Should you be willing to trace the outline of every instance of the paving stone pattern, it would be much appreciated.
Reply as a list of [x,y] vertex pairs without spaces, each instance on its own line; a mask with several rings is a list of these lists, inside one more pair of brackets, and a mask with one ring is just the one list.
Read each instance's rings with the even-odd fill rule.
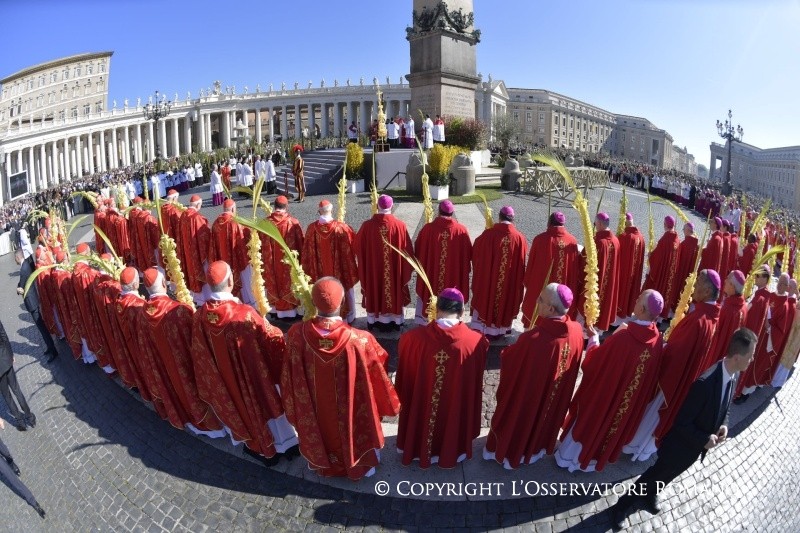
[[[434,497],[423,500],[365,494],[321,484],[270,470],[171,427],[137,398],[95,367],[71,359],[67,346],[59,342],[61,356],[52,365],[44,365],[39,335],[16,295],[17,269],[11,256],[0,257],[0,310],[14,350],[20,383],[38,419],[38,427],[23,433],[10,426],[8,412],[0,400],[0,412],[7,424],[2,436],[22,470],[22,478],[49,513],[44,521],[7,486],[0,489],[0,529],[8,531],[235,531],[407,530],[498,529],[545,532],[581,530],[602,532],[610,527],[609,513],[601,512],[615,501],[615,495],[510,497],[501,501],[447,502]],[[657,517],[641,511],[629,517],[630,531],[800,531],[796,481],[800,475],[798,458],[800,381],[793,379],[781,391],[761,390],[748,402],[751,413],[733,427],[732,439],[677,480],[684,490],[672,490],[662,501],[664,509]],[[548,201],[510,195],[492,204],[496,213],[505,202],[517,210],[517,226],[530,238],[544,228]],[[348,220],[355,226],[369,216],[369,198],[364,194],[348,204]],[[312,220],[318,199],[309,197],[307,202],[290,206],[305,225]],[[646,201],[639,195],[630,207],[646,235]],[[619,190],[607,190],[603,207],[616,219]],[[592,474],[576,473],[570,476],[578,483],[592,483]],[[657,203],[652,211],[659,219],[671,211]],[[491,363],[486,385],[496,384],[497,374]],[[570,230],[579,233],[573,210],[568,212]],[[487,412],[493,411],[493,392],[487,391]],[[396,358],[395,344],[387,337],[386,343]],[[463,481],[492,482],[491,477]],[[210,220],[219,211],[207,209]],[[522,468],[519,479],[527,479]]]

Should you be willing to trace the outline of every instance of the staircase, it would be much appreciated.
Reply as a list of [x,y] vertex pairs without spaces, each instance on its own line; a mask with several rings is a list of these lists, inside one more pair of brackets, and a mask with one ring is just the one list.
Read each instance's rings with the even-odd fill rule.
[[[337,190],[336,185],[341,176],[341,171],[345,158],[345,149],[327,149],[303,152],[306,195],[318,195],[329,194]],[[276,170],[278,191],[282,194],[287,194],[284,185],[284,173],[286,173],[288,184],[288,195],[297,196],[291,165],[281,165]]]
[[498,168],[490,168],[483,168],[480,172],[476,174],[476,185],[495,185],[501,183],[502,174],[502,170]]

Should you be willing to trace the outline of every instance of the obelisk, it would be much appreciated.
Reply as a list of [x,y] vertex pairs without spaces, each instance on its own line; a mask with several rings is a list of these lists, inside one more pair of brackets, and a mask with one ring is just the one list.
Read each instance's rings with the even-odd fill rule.
[[407,38],[410,44],[410,73],[407,77],[411,91],[411,106],[409,111],[415,120],[420,121],[419,111],[432,117],[438,114],[450,117],[475,118],[475,91],[479,80],[476,67],[476,45],[480,39],[480,31],[474,28],[473,0],[451,0],[447,2],[436,0],[413,0],[413,25],[407,28]]

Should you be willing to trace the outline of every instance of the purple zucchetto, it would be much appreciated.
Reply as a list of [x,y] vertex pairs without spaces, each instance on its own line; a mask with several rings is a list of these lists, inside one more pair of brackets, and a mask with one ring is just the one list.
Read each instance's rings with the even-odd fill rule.
[[513,207],[506,205],[508,206],[504,206],[500,209],[499,214],[504,215],[504,216],[514,218],[515,214]]
[[743,290],[746,278],[742,271],[738,270],[733,270],[729,275],[729,277],[736,290],[737,294],[741,294]]
[[439,298],[446,299],[458,302],[462,304],[464,303],[464,297],[462,293],[456,288],[446,288],[439,294]]
[[610,218],[608,214],[604,212],[597,213],[596,220],[603,221],[601,222],[608,223],[610,219]]
[[552,220],[556,223],[560,225],[564,225],[566,221],[566,217],[565,217],[564,213],[560,212],[561,211],[557,211],[552,214]]
[[650,315],[656,317],[660,315],[663,310],[664,306],[664,300],[662,295],[657,291],[653,291],[648,295],[646,303],[648,311]]
[[384,210],[392,208],[393,204],[393,200],[391,196],[383,194],[379,197],[378,202],[378,207]]
[[722,217],[714,217],[714,221],[718,230],[722,229],[723,225],[722,227],[723,222],[721,218]]
[[717,290],[720,290],[721,286],[721,280],[718,272],[712,269],[705,269],[700,272],[705,273],[708,279]]
[[675,218],[669,215],[664,218],[664,224],[667,228],[671,229],[675,227]]
[[454,204],[449,200],[445,200],[440,202],[438,207],[440,214],[450,216],[454,214]]
[[628,221],[632,222],[633,220],[633,215],[631,212],[627,212],[625,216],[625,220]]
[[694,231],[694,224],[692,222],[688,222],[684,225],[689,227],[691,231]]
[[559,284],[557,289],[557,293],[562,304],[564,308],[569,309],[572,304],[574,299],[572,290],[566,285]]

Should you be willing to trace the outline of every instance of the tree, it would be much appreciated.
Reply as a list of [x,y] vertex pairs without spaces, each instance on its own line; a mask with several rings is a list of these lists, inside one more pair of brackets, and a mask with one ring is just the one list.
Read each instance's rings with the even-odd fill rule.
[[504,158],[508,157],[510,142],[522,133],[522,127],[519,121],[515,119],[512,114],[507,113],[495,115],[492,121],[493,130],[493,134],[495,141],[500,143],[502,147],[502,154]]

